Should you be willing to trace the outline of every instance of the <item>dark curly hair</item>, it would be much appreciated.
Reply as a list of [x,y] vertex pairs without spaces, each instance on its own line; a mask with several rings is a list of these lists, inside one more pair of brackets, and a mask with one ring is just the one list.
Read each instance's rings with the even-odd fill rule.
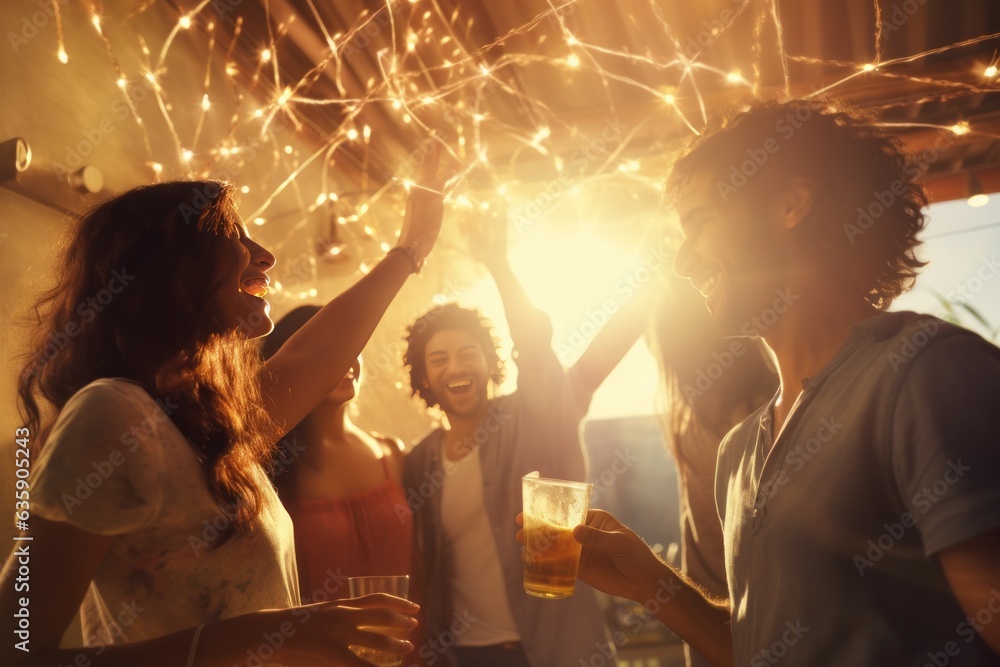
[[723,203],[731,197],[761,198],[795,177],[809,178],[816,186],[816,200],[808,218],[800,226],[832,280],[849,286],[875,307],[883,309],[912,286],[918,270],[927,263],[916,258],[917,236],[925,226],[926,195],[919,181],[923,164],[910,156],[899,138],[878,127],[874,116],[832,100],[796,100],[784,102],[761,101],[722,116],[711,124],[710,131],[695,139],[675,163],[665,185],[666,196],[674,201],[681,186],[696,172],[710,172],[715,178],[714,187]]
[[[18,381],[19,406],[29,429],[41,432],[37,442],[43,443],[58,413],[75,393],[99,378],[122,377],[138,382],[152,397],[165,397],[179,406],[169,417],[189,442],[200,461],[211,495],[231,520],[217,546],[234,535],[251,529],[266,500],[253,467],[267,462],[278,430],[263,406],[259,378],[262,367],[255,344],[241,328],[232,329],[214,305],[215,293],[225,287],[225,279],[214,278],[232,240],[241,238],[241,222],[235,210],[235,189],[231,184],[214,181],[177,181],[137,187],[102,203],[73,222],[56,263],[56,285],[38,299],[32,313],[34,331]],[[94,307],[94,295],[101,295],[119,272],[131,278],[118,294]]]
[[496,384],[502,383],[504,375],[503,363],[498,354],[499,341],[492,334],[492,323],[477,310],[460,307],[455,302],[436,306],[416,320],[408,329],[405,338],[407,346],[403,358],[404,364],[409,367],[411,395],[418,396],[430,407],[436,407],[439,403],[437,398],[424,384],[427,374],[424,356],[427,343],[437,332],[445,330],[462,330],[471,334],[480,346],[486,359],[490,379]]

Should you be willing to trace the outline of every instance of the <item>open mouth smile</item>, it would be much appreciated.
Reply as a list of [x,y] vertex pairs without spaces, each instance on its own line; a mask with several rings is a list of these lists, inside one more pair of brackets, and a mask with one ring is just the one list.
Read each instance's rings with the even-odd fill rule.
[[254,297],[262,299],[268,294],[269,288],[269,280],[267,276],[257,276],[244,281],[241,286],[242,291]]

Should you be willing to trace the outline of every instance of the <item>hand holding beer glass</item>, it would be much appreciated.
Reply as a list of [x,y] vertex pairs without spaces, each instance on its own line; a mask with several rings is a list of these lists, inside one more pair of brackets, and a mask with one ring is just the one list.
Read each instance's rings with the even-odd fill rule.
[[[401,598],[408,599],[409,576],[380,576],[350,577],[348,581],[351,598],[364,596],[374,593],[387,593]],[[395,666],[402,665],[402,655],[395,653],[390,653],[351,645],[350,649],[359,657],[375,665],[386,666]],[[405,638],[405,632],[401,634],[393,634],[390,628],[380,627],[362,627],[358,629],[372,630],[401,639]]]
[[573,527],[585,523],[593,484],[543,478],[536,471],[522,477],[523,509],[523,553],[524,573],[523,586],[527,594],[550,599],[569,598],[574,592],[582,546],[573,537]]

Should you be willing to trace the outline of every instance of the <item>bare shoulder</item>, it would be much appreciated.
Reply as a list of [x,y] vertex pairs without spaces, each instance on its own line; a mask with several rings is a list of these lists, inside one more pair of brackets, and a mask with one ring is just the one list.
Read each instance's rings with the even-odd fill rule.
[[369,433],[379,444],[383,452],[383,456],[389,457],[390,465],[390,469],[395,480],[401,483],[403,475],[404,466],[405,444],[401,439],[393,436],[389,436],[376,432]]

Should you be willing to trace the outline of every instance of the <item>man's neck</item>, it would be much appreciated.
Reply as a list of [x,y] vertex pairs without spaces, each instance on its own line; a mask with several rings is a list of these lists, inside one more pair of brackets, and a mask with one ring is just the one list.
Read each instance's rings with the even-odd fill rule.
[[844,344],[855,324],[876,314],[877,310],[867,303],[849,300],[840,295],[828,293],[803,294],[802,300],[787,311],[775,326],[764,333],[764,339],[776,358],[781,385],[779,396],[774,411],[774,433],[779,432],[802,389],[805,380],[815,375],[829,363]]
[[475,412],[468,415],[456,415],[446,412],[447,421],[443,443],[445,454],[449,460],[455,461],[463,458],[473,450],[477,443],[476,435],[489,409],[491,402],[485,401],[483,407]]

